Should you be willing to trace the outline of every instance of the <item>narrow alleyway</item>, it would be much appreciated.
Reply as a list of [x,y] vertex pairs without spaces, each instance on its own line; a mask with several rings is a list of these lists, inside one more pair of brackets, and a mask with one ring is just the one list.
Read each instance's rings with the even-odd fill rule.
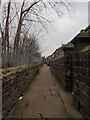
[[[18,101],[18,102],[10,113],[8,117],[11,118],[73,118],[73,117],[70,112],[66,109],[65,101],[63,99],[60,92],[60,86],[53,76],[50,70],[50,68],[45,65],[44,64],[40,71],[38,75],[35,79],[30,86],[30,87],[26,92],[22,99]],[[68,99],[68,96],[67,98],[64,99]],[[64,96],[66,97],[65,94]],[[69,100],[68,102],[70,102]],[[80,115],[79,116],[80,118]]]

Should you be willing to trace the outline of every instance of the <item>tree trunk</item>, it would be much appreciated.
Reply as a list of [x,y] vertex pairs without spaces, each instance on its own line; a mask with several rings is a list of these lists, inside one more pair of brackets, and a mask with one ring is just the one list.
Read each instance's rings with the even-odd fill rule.
[[19,21],[17,30],[14,43],[14,49],[16,49],[16,47],[19,47],[19,42],[21,30],[22,24],[22,20],[23,22],[22,17],[22,13],[20,16],[20,20]]
[[20,39],[19,41],[20,37],[21,30],[23,19],[23,11],[22,13],[24,5],[25,4],[23,0],[23,2],[21,10],[20,17],[17,29],[14,42],[14,46],[13,57],[13,61],[14,63],[12,64],[17,64],[15,62],[17,61],[18,57],[18,51],[19,43]]
[[23,19],[23,9],[25,2],[24,4],[24,0],[22,6],[21,10],[20,17],[17,30],[16,33],[15,39],[14,42],[14,49],[16,49],[16,47],[19,47],[19,42],[21,30]]
[[[4,41],[4,47],[5,47],[5,49],[4,49],[5,51],[4,52],[5,52],[5,58],[4,59],[7,59],[7,62],[9,66],[9,17],[10,17],[10,7],[11,7],[11,2],[8,3],[8,13],[7,12],[6,25],[5,25],[5,41]],[[6,53],[6,47],[7,47],[7,53]],[[7,54],[7,55],[6,55]]]

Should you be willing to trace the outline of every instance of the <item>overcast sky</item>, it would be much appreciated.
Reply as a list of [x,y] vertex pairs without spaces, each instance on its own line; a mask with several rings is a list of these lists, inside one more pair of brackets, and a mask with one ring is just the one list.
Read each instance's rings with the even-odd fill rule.
[[81,30],[86,28],[88,25],[88,2],[77,2],[74,9],[73,14],[72,12],[70,17],[69,13],[66,17],[66,15],[60,18],[55,15],[53,15],[53,17],[55,21],[53,24],[53,28],[51,29],[50,30],[48,34],[42,38],[41,42],[40,40],[41,51],[43,51],[42,54],[42,56],[46,56],[46,57],[53,53],[55,50],[63,44],[64,44],[72,40],[74,36],[76,36]]
[[[53,52],[63,44],[65,44],[73,39],[75,35],[76,36],[82,29],[85,29],[88,25],[88,5],[88,0],[83,0],[86,1],[87,1],[87,2],[76,2],[75,7],[74,5],[73,11],[69,14],[71,14],[71,16],[68,14],[61,17],[59,17],[55,14],[54,14],[51,16],[55,22],[52,25],[52,27],[49,27],[48,34],[43,37],[40,41],[41,42],[39,42],[42,53],[42,56],[46,56],[46,57],[53,53]],[[75,0],[77,1],[79,0]]]

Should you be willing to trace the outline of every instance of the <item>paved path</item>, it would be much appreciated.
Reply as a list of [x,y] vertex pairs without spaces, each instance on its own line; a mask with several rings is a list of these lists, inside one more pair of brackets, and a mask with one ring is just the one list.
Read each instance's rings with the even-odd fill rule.
[[10,113],[8,117],[15,118],[72,118],[72,117],[68,112],[66,109],[64,102],[60,94],[60,87],[58,83],[55,79],[50,71],[50,68],[45,65],[43,65],[43,66],[40,70],[39,74],[36,78],[32,83],[30,86],[30,87],[25,94],[23,98],[24,99],[19,100],[15,107],[14,108]]

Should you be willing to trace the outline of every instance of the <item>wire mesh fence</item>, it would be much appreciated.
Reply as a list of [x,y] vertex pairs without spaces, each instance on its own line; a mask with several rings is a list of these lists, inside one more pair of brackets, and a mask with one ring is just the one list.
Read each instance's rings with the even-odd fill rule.
[[0,41],[0,47],[2,48],[1,55],[2,53],[1,57],[2,56],[0,59],[0,63],[2,60],[2,68],[14,66],[21,65],[25,65],[38,63],[40,60],[39,58],[30,53],[26,51],[21,48],[19,48],[14,51],[14,48],[10,46],[8,48],[7,44],[6,47],[4,44],[4,47]]
[[[1,40],[1,36],[0,39],[0,70],[2,66],[2,49]],[[1,73],[0,72],[0,74],[1,74]]]

